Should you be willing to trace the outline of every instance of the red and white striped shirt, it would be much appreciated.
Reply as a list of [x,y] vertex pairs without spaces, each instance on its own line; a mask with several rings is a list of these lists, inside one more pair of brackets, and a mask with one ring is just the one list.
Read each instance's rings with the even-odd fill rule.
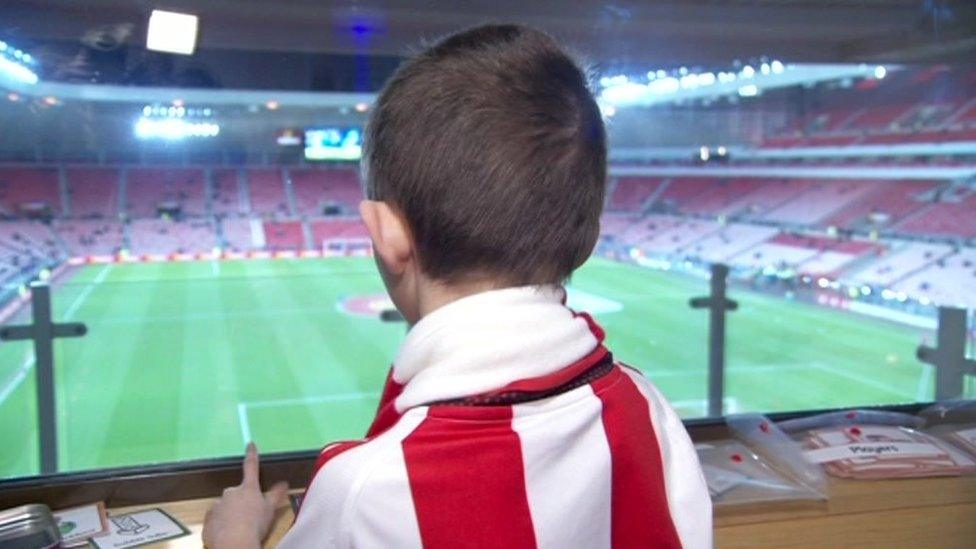
[[523,287],[480,293],[451,303],[426,316],[411,329],[393,365],[376,418],[365,439],[334,444],[324,448],[294,526],[280,547],[559,547],[710,547],[712,536],[711,502],[694,448],[680,420],[655,387],[638,372],[613,361],[603,344],[604,332],[588,315],[575,313],[564,305],[565,293],[560,287]]

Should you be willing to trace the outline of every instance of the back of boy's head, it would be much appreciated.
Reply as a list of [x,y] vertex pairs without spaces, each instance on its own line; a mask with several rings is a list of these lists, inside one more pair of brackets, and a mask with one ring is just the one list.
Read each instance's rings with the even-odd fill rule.
[[389,202],[404,216],[414,239],[422,271],[435,280],[453,283],[475,278],[492,280],[505,285],[562,283],[590,254],[598,236],[606,178],[606,138],[601,113],[588,87],[586,75],[556,41],[542,32],[516,25],[488,25],[450,36],[403,64],[377,99],[366,132],[363,165],[367,199]]

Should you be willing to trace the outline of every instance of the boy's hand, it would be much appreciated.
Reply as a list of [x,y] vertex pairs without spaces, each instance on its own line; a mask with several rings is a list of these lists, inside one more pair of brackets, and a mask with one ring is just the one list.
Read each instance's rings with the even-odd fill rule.
[[285,482],[276,483],[266,494],[262,494],[259,482],[259,459],[256,447],[253,442],[248,444],[243,465],[243,482],[238,486],[226,488],[220,500],[208,511],[205,519],[202,537],[205,546],[211,549],[234,548],[259,548],[267,535],[274,518],[275,511],[286,502],[288,486]]

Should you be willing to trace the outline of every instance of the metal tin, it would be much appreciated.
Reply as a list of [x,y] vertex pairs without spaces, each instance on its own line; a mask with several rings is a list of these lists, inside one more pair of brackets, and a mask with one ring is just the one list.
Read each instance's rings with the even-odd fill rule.
[[47,506],[39,504],[33,504],[0,511],[0,549],[46,549],[59,547],[62,540],[54,518],[50,510]]

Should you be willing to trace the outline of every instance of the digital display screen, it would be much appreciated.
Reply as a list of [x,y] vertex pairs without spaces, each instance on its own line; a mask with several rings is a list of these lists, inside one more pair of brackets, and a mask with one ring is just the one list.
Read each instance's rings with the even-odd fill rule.
[[362,152],[362,128],[348,128],[331,127],[327,128],[310,128],[305,131],[305,159],[313,161],[340,160],[359,160]]

